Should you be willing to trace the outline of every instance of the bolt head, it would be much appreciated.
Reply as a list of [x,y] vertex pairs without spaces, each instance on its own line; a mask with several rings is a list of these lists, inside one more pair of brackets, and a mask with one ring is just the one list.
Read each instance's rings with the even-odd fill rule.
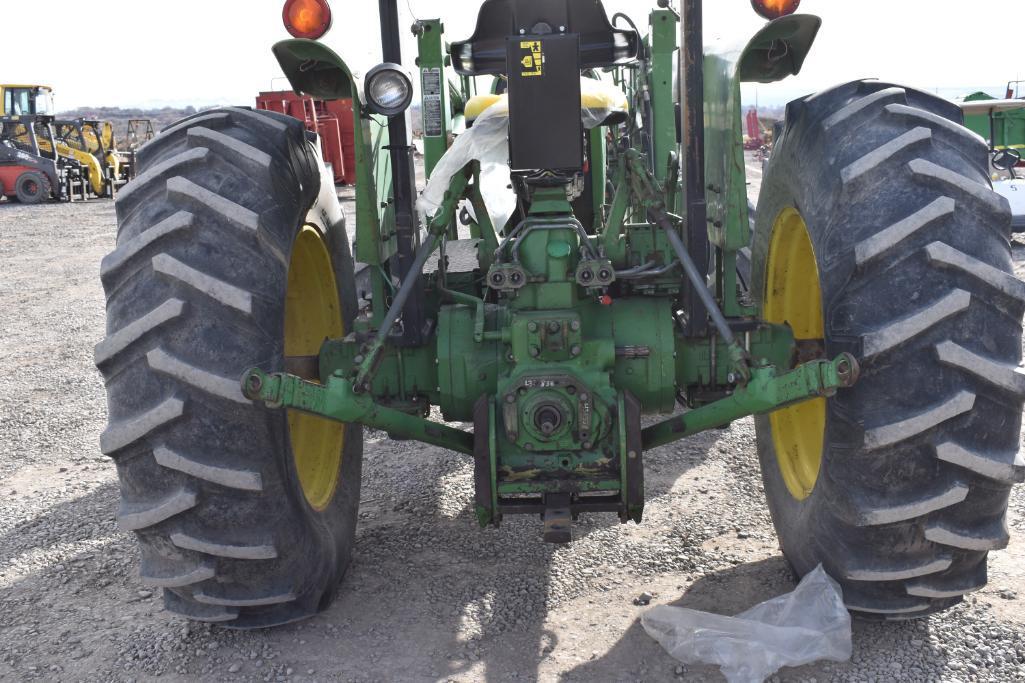
[[570,327],[572,331],[579,331],[581,326],[579,320],[574,320],[570,322]]
[[535,332],[538,330],[538,326],[536,322],[530,321],[532,322],[529,322],[527,327],[529,332]]
[[573,345],[571,348],[571,355],[576,356],[580,355],[582,351],[581,347],[578,345]]

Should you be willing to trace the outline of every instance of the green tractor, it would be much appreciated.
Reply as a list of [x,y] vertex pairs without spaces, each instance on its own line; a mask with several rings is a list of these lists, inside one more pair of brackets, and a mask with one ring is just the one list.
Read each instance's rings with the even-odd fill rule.
[[[358,514],[364,427],[463,453],[472,461],[476,520],[493,527],[512,514],[539,515],[545,540],[568,542],[579,514],[612,513],[625,523],[643,520],[645,451],[754,415],[765,490],[783,551],[799,575],[823,563],[855,614],[879,618],[917,618],[949,607],[986,582],[987,552],[1007,545],[1007,496],[1025,472],[1017,452],[1025,380],[1019,370],[1025,286],[1011,274],[1008,203],[990,189],[987,146],[963,127],[958,106],[920,91],[871,80],[848,83],[792,102],[766,173],[755,220],[749,224],[742,144],[740,82],[776,82],[800,71],[821,21],[795,12],[797,0],[752,0],[766,22],[740,51],[719,51],[703,41],[702,0],[652,7],[645,36],[627,16],[609,17],[597,0],[483,0],[473,37],[449,44],[439,19],[415,23],[427,186],[418,189],[407,126],[414,80],[402,67],[396,0],[379,0],[384,62],[358,82],[341,58],[320,40],[332,22],[326,0],[288,0],[282,16],[292,36],[272,49],[295,90],[320,99],[353,99],[358,177],[354,225],[348,227],[314,138],[293,118],[239,108],[205,111],[163,131],[138,152],[139,174],[119,195],[117,248],[102,262],[109,334],[95,349],[108,392],[109,420],[100,447],[117,462],[122,490],[119,524],[139,537],[142,580],[163,588],[166,608],[189,618],[243,628],[281,624],[312,615],[330,603],[351,559]],[[738,277],[738,251],[751,247],[751,277]]]

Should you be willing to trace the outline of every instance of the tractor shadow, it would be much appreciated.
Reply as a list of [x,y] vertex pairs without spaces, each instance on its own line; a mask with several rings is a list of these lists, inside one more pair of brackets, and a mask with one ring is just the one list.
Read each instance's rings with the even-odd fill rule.
[[[798,581],[782,554],[771,558],[743,564],[706,574],[694,582],[678,597],[664,604],[724,615],[735,615],[761,602],[792,591]],[[829,680],[859,674],[862,662],[899,661],[912,650],[927,651],[931,661],[943,669],[947,657],[938,650],[929,650],[930,620],[888,622],[853,619],[852,624],[853,655],[848,662],[819,661],[799,667],[786,667],[777,672],[783,680]],[[623,636],[605,655],[566,672],[560,681],[601,681],[622,679],[624,671],[635,670],[639,663],[646,669],[645,681],[681,681],[674,673],[680,663],[669,655],[643,628],[638,616]],[[683,679],[690,681],[721,681],[726,680],[715,665],[684,665]]]
[[[649,452],[646,486],[650,515],[644,526],[621,525],[614,514],[583,516],[575,526],[577,543],[555,547],[541,541],[541,521],[535,517],[507,517],[500,529],[479,529],[473,511],[472,463],[465,456],[411,442],[392,441],[380,434],[367,433],[363,477],[363,497],[353,561],[334,604],[307,621],[263,631],[233,632],[214,625],[192,625],[162,610],[160,590],[149,591],[138,580],[138,551],[133,536],[117,530],[118,484],[106,481],[82,496],[39,510],[0,532],[0,604],[6,625],[37,623],[40,606],[51,609],[46,628],[55,635],[37,641],[19,638],[19,652],[8,673],[17,679],[56,646],[54,638],[74,643],[72,658],[58,664],[68,676],[137,673],[145,675],[176,671],[188,676],[217,677],[226,673],[230,662],[242,663],[241,675],[265,674],[249,657],[251,652],[276,652],[275,667],[348,680],[457,681],[537,680],[551,651],[566,648],[564,629],[552,624],[551,611],[581,596],[595,595],[595,585],[612,581],[647,551],[643,539],[670,535],[659,510],[678,503],[665,499],[677,495],[682,476],[703,463],[716,442],[715,432]],[[185,654],[163,654],[126,665],[111,634],[132,632],[141,649],[180,637]],[[0,679],[7,664],[0,662]]]
[[[74,559],[74,550],[69,554],[66,548],[97,541],[109,542],[112,537],[122,538],[126,545],[134,539],[117,528],[115,517],[118,505],[118,482],[108,482],[99,485],[86,495],[59,503],[47,508],[36,516],[15,523],[0,534],[0,556],[5,564],[15,565],[17,557],[30,553],[34,553],[47,557],[54,554],[56,563],[61,563],[65,554]],[[7,500],[4,504],[9,514],[18,509],[15,500]],[[18,492],[18,497],[24,497],[26,493]],[[5,483],[3,493],[7,493],[8,487]]]
[[[53,665],[46,675],[52,679],[85,677],[87,672],[108,671],[118,653],[108,631],[113,624],[135,625],[156,621],[162,630],[175,620],[159,612],[162,605],[158,590],[143,598],[138,577],[138,555],[133,536],[119,531],[114,519],[118,505],[118,483],[107,481],[80,497],[58,503],[19,521],[18,502],[27,496],[21,492],[4,500],[0,519],[17,520],[0,534],[0,640],[9,646],[0,662],[0,679],[20,680],[39,677],[27,667],[46,662]],[[24,636],[25,631],[39,627],[44,635]]]
[[[336,603],[320,617],[340,636],[325,649],[329,662],[319,662],[318,671],[330,669],[353,675],[380,676],[384,672],[401,672],[402,680],[538,680],[543,661],[562,643],[548,619],[553,608],[592,591],[595,585],[611,580],[624,568],[614,559],[628,552],[642,526],[620,524],[615,514],[581,516],[574,526],[575,542],[561,547],[543,543],[541,519],[534,516],[507,516],[499,529],[480,529],[473,512],[472,463],[469,458],[420,444],[393,441],[368,432],[365,451],[363,499],[354,561]],[[703,463],[718,437],[715,432],[647,453],[650,469],[645,482],[649,509],[659,509],[688,470]]]

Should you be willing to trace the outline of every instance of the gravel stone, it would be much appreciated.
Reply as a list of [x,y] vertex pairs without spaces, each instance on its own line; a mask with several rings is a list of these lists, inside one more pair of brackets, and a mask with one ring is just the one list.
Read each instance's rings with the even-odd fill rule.
[[[715,667],[680,665],[643,632],[631,601],[641,598],[732,615],[793,588],[795,580],[779,551],[762,491],[751,419],[646,453],[644,524],[620,525],[613,514],[584,515],[575,526],[576,542],[565,546],[545,545],[536,517],[507,517],[500,529],[478,529],[473,514],[472,462],[455,453],[367,432],[359,526],[353,563],[334,605],[305,623],[264,631],[232,631],[208,624],[189,624],[160,610],[162,596],[139,582],[136,540],[115,524],[119,501],[116,464],[98,452],[98,436],[107,422],[103,384],[93,365],[92,346],[104,336],[104,307],[98,263],[114,245],[115,217],[111,201],[80,204],[27,207],[0,201],[0,405],[0,488],[0,545],[0,680],[214,680],[227,674],[246,680],[299,679],[369,681],[542,681],[669,680],[722,681]],[[1025,681],[1025,616],[1016,597],[1025,590],[1025,487],[1011,493],[1007,522],[1012,536],[1008,549],[990,554],[990,586],[943,614],[918,622],[854,622],[852,661],[816,663],[778,672],[771,681]],[[1020,278],[1025,270],[1025,246],[1015,243],[1014,258]]]

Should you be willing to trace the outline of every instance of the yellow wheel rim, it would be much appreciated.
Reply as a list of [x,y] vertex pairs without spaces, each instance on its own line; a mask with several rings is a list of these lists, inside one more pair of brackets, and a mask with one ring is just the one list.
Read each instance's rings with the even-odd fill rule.
[[[319,232],[308,226],[302,229],[295,241],[289,267],[285,306],[284,346],[286,356],[316,356],[325,338],[344,337],[344,326],[336,281],[328,250]],[[344,442],[344,424],[289,409],[287,416],[291,449],[302,490],[309,504],[321,512],[328,506],[336,490]]]
[[[795,208],[787,208],[780,213],[773,225],[768,257],[763,315],[768,322],[791,325],[796,340],[823,340],[824,326],[821,291],[817,262],[805,221]],[[792,496],[802,501],[811,494],[819,475],[823,451],[826,413],[826,399],[818,398],[773,412],[769,417],[774,447],[783,479]]]

